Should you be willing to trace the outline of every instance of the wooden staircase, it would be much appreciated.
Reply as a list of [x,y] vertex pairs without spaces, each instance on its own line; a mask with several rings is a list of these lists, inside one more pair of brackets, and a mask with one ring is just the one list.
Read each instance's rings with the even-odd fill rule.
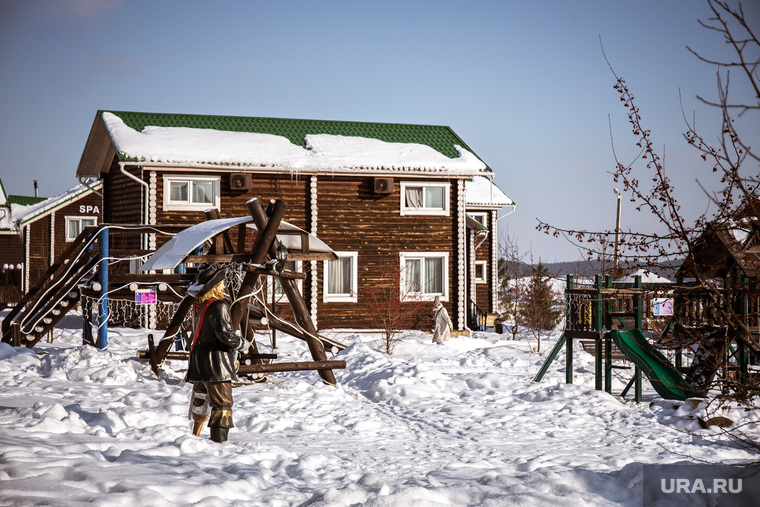
[[79,285],[87,282],[92,278],[94,270],[98,263],[98,249],[94,247],[98,230],[97,227],[86,227],[58,258],[42,277],[39,283],[27,293],[2,321],[2,342],[8,343],[14,346],[24,346],[30,348],[37,344],[44,335],[50,332],[61,319],[75,306],[80,297]]

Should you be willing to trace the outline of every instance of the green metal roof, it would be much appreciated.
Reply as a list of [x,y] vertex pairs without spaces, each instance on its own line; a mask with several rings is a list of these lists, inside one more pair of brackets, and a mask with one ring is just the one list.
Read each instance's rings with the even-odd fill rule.
[[[158,113],[113,111],[108,111],[117,116],[129,127],[139,132],[147,126],[196,128],[238,132],[273,134],[287,138],[295,145],[305,147],[305,135],[326,134],[377,139],[392,143],[415,143],[429,146],[449,158],[457,157],[458,153],[455,147],[457,145],[475,154],[459,136],[449,126],[439,126],[406,124],[276,118]],[[106,111],[100,110],[98,116]]]
[[44,197],[23,196],[19,195],[8,195],[7,200],[8,204],[17,204],[21,205],[26,206],[34,205],[46,200],[48,198]]

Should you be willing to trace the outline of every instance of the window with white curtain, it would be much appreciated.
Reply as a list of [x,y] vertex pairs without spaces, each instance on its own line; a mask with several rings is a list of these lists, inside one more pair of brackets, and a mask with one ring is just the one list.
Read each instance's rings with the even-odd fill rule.
[[401,215],[448,215],[449,211],[449,183],[421,182],[409,182],[401,181]]
[[82,231],[85,227],[97,225],[97,217],[73,216],[65,216],[65,227],[66,241],[69,242],[73,241]]
[[164,209],[169,211],[176,210],[196,210],[203,211],[213,207],[220,208],[220,177],[173,176],[164,176]]
[[336,252],[338,259],[336,260],[324,261],[324,288],[323,301],[328,302],[357,302],[358,270],[357,271],[358,252]]
[[434,252],[401,252],[400,257],[401,281],[401,300],[408,300],[431,299],[435,296],[440,296],[442,300],[448,300],[448,253]]

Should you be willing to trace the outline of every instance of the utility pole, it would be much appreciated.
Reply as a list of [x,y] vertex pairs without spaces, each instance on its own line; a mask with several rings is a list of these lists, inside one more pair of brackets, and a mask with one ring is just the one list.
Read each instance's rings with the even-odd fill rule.
[[620,272],[619,244],[621,228],[621,217],[622,199],[622,195],[618,189],[614,187],[614,192],[617,197],[616,229],[615,232],[614,256],[615,268],[615,277],[619,276]]

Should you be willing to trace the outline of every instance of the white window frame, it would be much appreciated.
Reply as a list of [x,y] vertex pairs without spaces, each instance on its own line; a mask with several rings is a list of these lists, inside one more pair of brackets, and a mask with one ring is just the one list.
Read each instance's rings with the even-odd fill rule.
[[[275,278],[267,275],[267,303],[271,302],[271,295],[275,287]],[[283,292],[279,294],[275,293],[275,302],[280,303],[287,300],[286,296]],[[290,262],[294,262],[295,266],[294,268],[296,272],[302,272],[303,265],[303,261],[298,260]],[[303,279],[297,279],[296,282],[300,292],[303,293]]]
[[[483,260],[476,260],[474,264],[475,264],[474,272],[473,279],[474,277],[474,282],[480,284],[487,283],[487,279],[486,275],[487,271],[487,261]],[[477,272],[478,274],[478,266],[482,267],[482,277],[478,277]]]
[[329,287],[328,280],[329,260],[323,261],[323,302],[343,302],[358,303],[358,252],[354,251],[335,251],[336,255],[340,258],[344,258],[348,257],[352,259],[352,263],[351,284],[353,289],[350,294],[341,293],[339,294],[330,294],[328,291]]
[[[442,301],[448,301],[449,295],[449,252],[400,252],[400,296],[401,301],[422,301],[433,300],[435,296],[439,296]],[[425,271],[424,263],[425,259],[432,258],[443,258],[442,268],[443,274],[442,287],[443,291],[440,293],[428,293],[424,292],[424,281],[420,284],[423,288],[423,292],[407,292],[406,287],[406,261],[411,259],[422,258],[421,273]]]
[[[426,182],[400,181],[400,213],[402,216],[407,215],[432,215],[445,216],[449,215],[450,185],[448,182]],[[434,187],[443,189],[443,208],[426,208],[423,203],[423,207],[408,207],[406,201],[406,189],[409,187],[419,187],[423,188],[423,200],[424,202],[425,196],[424,188]]]
[[[221,176],[169,175],[163,175],[163,207],[165,211],[204,211],[211,208],[215,208],[220,209],[220,190]],[[209,182],[213,182],[213,196],[212,203],[195,203],[191,202],[193,193],[192,186],[194,182]],[[188,201],[175,201],[171,199],[171,182],[183,182],[188,183]]]
[[487,221],[488,217],[488,213],[484,211],[475,211],[473,212],[467,212],[468,215],[475,220],[485,227],[487,227],[488,226]]
[[85,220],[91,220],[95,223],[92,225],[98,225],[98,216],[85,216],[76,215],[72,216],[65,216],[65,238],[66,242],[71,242],[76,239],[76,235],[71,236],[71,229],[70,222],[79,222],[79,231],[81,232],[84,228],[82,221]]

